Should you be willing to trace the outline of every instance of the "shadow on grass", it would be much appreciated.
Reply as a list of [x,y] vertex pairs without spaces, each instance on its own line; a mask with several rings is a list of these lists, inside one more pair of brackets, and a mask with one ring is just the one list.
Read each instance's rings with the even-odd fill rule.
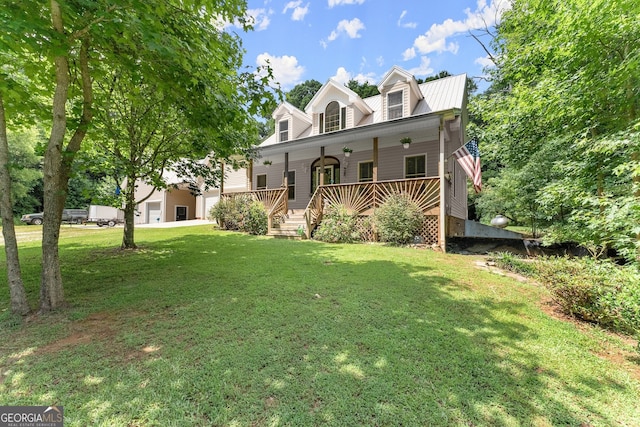
[[1,335],[3,356],[0,360],[0,389],[4,404],[63,404],[70,425],[104,424],[120,425],[569,425],[617,423],[616,413],[570,398],[586,391],[591,397],[616,393],[633,396],[633,388],[612,378],[580,377],[575,385],[564,385],[560,375],[531,350],[541,337],[526,317],[526,305],[481,291],[482,286],[469,285],[469,276],[481,273],[461,266],[457,271],[440,263],[444,255],[377,246],[350,246],[276,240],[230,233],[186,234],[182,231],[165,240],[146,241],[142,232],[140,252],[84,251],[76,245],[63,262],[67,296],[73,307],[69,315],[77,322],[60,321],[64,326],[56,345],[35,333],[42,344],[29,335],[30,329],[47,328],[45,319],[25,330]]

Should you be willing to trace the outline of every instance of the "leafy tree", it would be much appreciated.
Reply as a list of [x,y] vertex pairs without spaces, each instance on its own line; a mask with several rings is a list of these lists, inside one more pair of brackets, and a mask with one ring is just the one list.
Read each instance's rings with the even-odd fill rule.
[[[475,98],[473,110],[482,124],[485,162],[494,162],[502,166],[501,176],[515,180],[513,188],[528,188],[527,192],[520,190],[515,196],[521,200],[534,196],[538,201],[542,217],[554,223],[553,232],[547,235],[554,240],[569,238],[593,248],[595,254],[609,246],[624,252],[630,260],[637,257],[637,251],[629,251],[630,245],[637,248],[637,213],[640,209],[639,147],[637,143],[640,76],[640,28],[637,24],[640,8],[637,2],[626,0],[616,2],[576,0],[552,3],[542,0],[531,0],[513,3],[513,8],[504,14],[493,44],[497,66],[492,72],[493,88],[484,96]],[[614,228],[607,222],[614,217],[618,222]]]
[[[111,69],[134,69],[147,79],[168,90],[173,89],[190,125],[194,127],[213,122],[222,130],[220,123],[232,123],[231,128],[236,129],[248,116],[261,112],[261,95],[270,77],[269,72],[260,80],[241,78],[236,71],[241,65],[241,53],[237,37],[218,30],[216,24],[222,20],[230,22],[237,18],[244,21],[246,2],[242,0],[218,1],[167,0],[125,0],[115,3],[107,0],[51,2],[45,3],[33,0],[6,0],[0,10],[0,51],[3,62],[13,69],[0,75],[0,95],[9,100],[16,117],[32,115],[45,117],[49,114],[48,125],[50,136],[45,149],[43,166],[44,216],[42,247],[42,279],[40,297],[40,311],[45,312],[64,306],[64,297],[58,251],[59,228],[73,162],[93,122],[94,108],[93,81]],[[238,88],[252,100],[244,106],[237,103]],[[203,96],[214,103],[207,108],[201,109]],[[42,108],[47,98],[49,102],[49,108]],[[216,78],[217,85],[209,85]]]
[[345,85],[356,93],[362,98],[365,98],[377,95],[380,93],[377,86],[370,84],[367,82],[360,83],[357,81],[352,79]]
[[431,81],[436,80],[447,77],[452,76],[452,74],[445,70],[446,71],[440,71],[439,73],[432,76],[425,77],[424,79],[417,79],[418,84],[420,84]]
[[11,158],[10,169],[10,175],[12,183],[12,199],[14,203],[13,209],[17,216],[28,213],[39,212],[42,206],[42,195],[41,191],[42,181],[42,175],[41,166],[42,158],[36,153],[36,147],[40,144],[43,137],[41,133],[34,127],[30,127],[16,132],[7,131],[8,135],[9,149]]
[[308,80],[295,86],[285,95],[286,101],[298,108],[298,109],[303,110],[313,97],[320,89],[322,86],[322,84],[316,80]]
[[[98,85],[97,98],[104,107],[97,115],[97,128],[95,146],[101,158],[108,159],[103,167],[116,182],[127,182],[122,191],[125,220],[122,248],[135,248],[134,231],[135,212],[137,205],[147,199],[155,189],[168,188],[163,176],[168,171],[173,171],[183,178],[195,193],[199,190],[198,178],[211,187],[219,181],[220,170],[217,166],[217,158],[208,154],[213,153],[219,157],[228,156],[246,148],[257,140],[257,122],[243,119],[240,123],[203,123],[195,129],[189,121],[190,117],[177,102],[174,89],[166,91],[162,86],[150,83],[134,72],[118,71],[108,75]],[[136,184],[143,181],[152,187],[152,191],[136,200]],[[203,95],[200,99],[202,109],[209,108],[215,101]],[[240,97],[231,101],[239,108],[248,101]],[[220,84],[212,81],[207,84]]]

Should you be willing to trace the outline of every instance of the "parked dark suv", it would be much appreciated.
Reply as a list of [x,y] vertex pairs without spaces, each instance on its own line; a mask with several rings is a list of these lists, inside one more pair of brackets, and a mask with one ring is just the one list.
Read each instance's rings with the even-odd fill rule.
[[[77,224],[86,222],[88,218],[88,211],[81,209],[64,209],[62,215],[62,221],[70,223],[77,223]],[[32,225],[41,225],[43,222],[43,213],[35,213],[21,216],[21,221],[27,224]]]

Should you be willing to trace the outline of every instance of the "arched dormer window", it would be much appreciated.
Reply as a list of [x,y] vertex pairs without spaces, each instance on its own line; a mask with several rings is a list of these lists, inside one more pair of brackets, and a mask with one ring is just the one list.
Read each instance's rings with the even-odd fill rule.
[[340,107],[340,104],[336,101],[331,101],[325,109],[325,112],[320,114],[320,132],[330,132],[346,128],[346,107]]

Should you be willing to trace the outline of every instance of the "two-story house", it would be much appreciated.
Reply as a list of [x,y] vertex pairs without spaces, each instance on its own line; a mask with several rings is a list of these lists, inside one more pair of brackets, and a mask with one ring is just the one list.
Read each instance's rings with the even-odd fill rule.
[[[343,204],[362,219],[363,228],[370,222],[364,220],[393,193],[403,193],[410,197],[422,208],[425,218],[420,234],[421,240],[429,244],[438,244],[444,249],[446,236],[463,234],[467,211],[467,194],[466,175],[451,154],[466,142],[467,106],[466,75],[458,75],[418,84],[413,75],[396,66],[389,71],[378,85],[379,95],[363,99],[343,84],[330,80],[318,91],[303,111],[284,101],[274,112],[275,132],[257,147],[260,157],[248,170],[251,194],[264,203],[268,213],[270,230],[297,217],[304,218],[304,230],[308,237],[321,222],[323,214],[330,204]],[[373,230],[362,229],[364,238],[375,238]]]

